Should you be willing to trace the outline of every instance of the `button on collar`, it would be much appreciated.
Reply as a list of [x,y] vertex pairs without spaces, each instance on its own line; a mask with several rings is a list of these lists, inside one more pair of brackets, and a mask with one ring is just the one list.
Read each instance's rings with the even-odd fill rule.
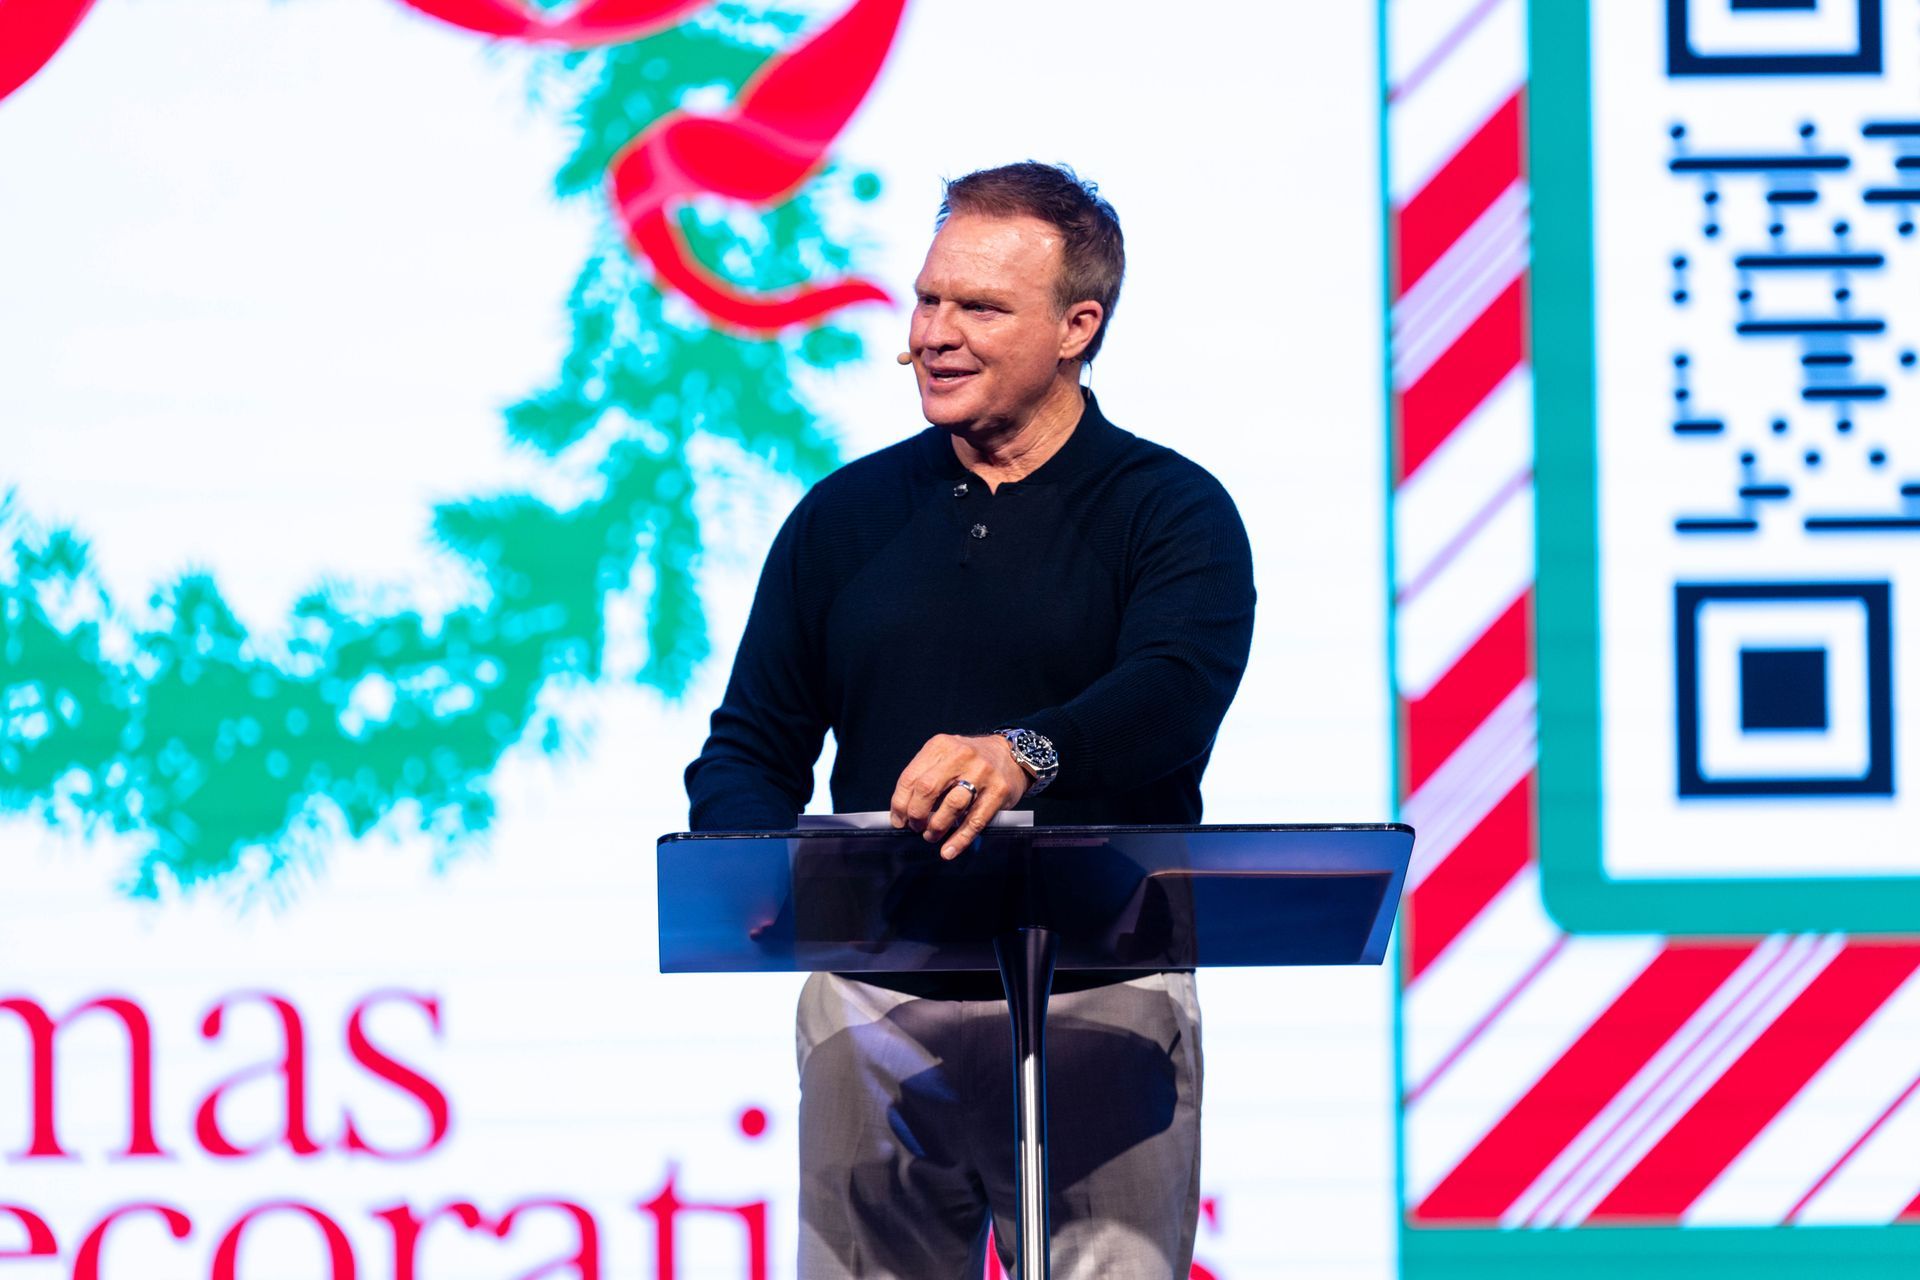
[[954,485],[952,489],[952,496],[955,498],[962,498],[966,497],[969,491],[969,485],[965,482],[959,482]]

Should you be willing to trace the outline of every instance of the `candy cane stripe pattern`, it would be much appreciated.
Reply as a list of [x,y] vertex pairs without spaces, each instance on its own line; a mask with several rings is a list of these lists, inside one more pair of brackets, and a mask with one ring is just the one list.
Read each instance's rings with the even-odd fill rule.
[[1394,629],[1402,816],[1420,831],[1400,935],[1403,1192],[1407,1229],[1840,1225],[1879,1226],[1920,1217],[1920,946],[1830,933],[1684,941],[1657,935],[1568,935],[1545,912],[1539,887],[1535,785],[1538,738],[1529,254],[1525,0],[1388,0],[1385,10]]

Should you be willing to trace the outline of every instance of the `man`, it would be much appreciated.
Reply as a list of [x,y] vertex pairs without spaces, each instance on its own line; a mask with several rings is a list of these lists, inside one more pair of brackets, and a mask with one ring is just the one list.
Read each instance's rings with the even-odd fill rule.
[[[789,829],[811,794],[812,768],[828,729],[838,742],[831,787],[836,811],[883,810],[953,859],[1000,809],[1029,807],[1039,823],[1197,823],[1200,777],[1249,652],[1254,598],[1246,533],[1225,490],[1197,465],[1109,424],[1079,376],[1100,348],[1125,272],[1122,234],[1111,206],[1067,169],[1024,162],[951,181],[916,289],[909,350],[928,430],[836,471],[803,498],[772,546],[724,699],[687,781],[694,829]],[[997,974],[810,977],[800,1001],[802,1276],[945,1280],[980,1276],[989,1218],[1008,1264],[1014,1202],[1009,1021]],[[1048,1029],[1055,1275],[1186,1280],[1198,1200],[1200,1053],[1192,975],[1062,972],[1056,982]]]

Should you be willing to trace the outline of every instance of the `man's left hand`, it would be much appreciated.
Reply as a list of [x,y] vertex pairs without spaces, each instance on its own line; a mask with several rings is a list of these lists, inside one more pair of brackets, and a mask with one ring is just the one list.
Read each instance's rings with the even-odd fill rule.
[[1007,740],[997,735],[969,737],[941,734],[927,741],[901,774],[890,802],[891,825],[922,832],[928,842],[942,841],[941,858],[950,860],[958,856],[1000,811],[1020,802],[1032,779],[1015,760]]

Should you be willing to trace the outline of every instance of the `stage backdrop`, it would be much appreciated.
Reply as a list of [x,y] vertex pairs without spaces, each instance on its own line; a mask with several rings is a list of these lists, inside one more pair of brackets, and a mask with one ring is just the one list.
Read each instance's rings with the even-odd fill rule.
[[[1250,525],[1263,601],[1251,670],[1221,736],[1207,785],[1209,819],[1380,820],[1391,812],[1377,17],[1371,6],[814,0],[786,5],[637,0],[0,0],[0,1263],[20,1277],[615,1277],[746,1280],[790,1275],[795,1239],[792,978],[661,978],[654,963],[653,838],[685,825],[679,773],[702,741],[767,543],[809,481],[920,426],[909,376],[893,362],[944,175],[1024,156],[1071,161],[1104,185],[1124,216],[1133,269],[1094,383],[1116,421],[1191,454],[1227,483]],[[1395,1268],[1392,974],[1352,970],[1207,974],[1207,1161],[1196,1277],[1385,1277]]]
[[1691,1276],[1712,1269],[1759,1277],[1920,1275],[1920,737],[1912,687],[1920,675],[1920,368],[1920,2],[1905,0],[1395,0],[1388,5],[1396,664],[1403,814],[1421,830],[1401,950],[1402,1270],[1408,1277]]

